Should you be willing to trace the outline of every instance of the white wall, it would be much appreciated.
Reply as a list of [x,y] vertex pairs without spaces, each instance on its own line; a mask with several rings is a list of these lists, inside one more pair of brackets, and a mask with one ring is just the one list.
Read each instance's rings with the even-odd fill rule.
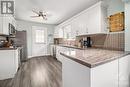
[[130,51],[130,2],[128,3],[126,3],[125,6],[125,25],[126,23],[125,28],[126,28],[125,31],[125,49],[126,51]]
[[[48,36],[49,34],[53,34],[54,33],[54,27],[55,27],[55,25],[48,25],[49,24],[35,23],[35,22],[28,22],[28,21],[17,20],[17,30],[26,30],[27,31],[27,47],[29,48],[27,50],[28,50],[28,57],[31,57],[32,56],[32,26],[40,26],[40,27],[46,27],[47,28],[47,36]],[[49,54],[50,53],[49,45],[47,50],[47,54]],[[53,43],[53,39],[52,40],[51,43]],[[48,41],[47,41],[48,44]],[[47,37],[47,38],[49,38]],[[47,39],[48,40],[48,39]]]
[[108,16],[109,16],[119,12],[123,12],[125,9],[125,4],[121,1],[123,0],[108,0],[108,2],[106,2],[110,5],[108,5],[108,9],[107,11],[108,13],[107,12]]

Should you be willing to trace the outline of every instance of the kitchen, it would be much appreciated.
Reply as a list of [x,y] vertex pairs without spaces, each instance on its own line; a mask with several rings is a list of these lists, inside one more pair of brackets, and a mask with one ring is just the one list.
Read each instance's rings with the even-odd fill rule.
[[[15,10],[13,16],[9,14],[0,14],[0,60],[1,65],[0,70],[0,87],[9,87],[7,86],[17,81],[17,83],[12,86],[19,87],[24,87],[28,86],[35,87],[72,87],[129,87],[129,83],[130,71],[129,67],[130,57],[129,26],[129,10],[130,4],[129,0],[96,0],[88,1],[90,0],[75,1],[75,5],[70,5],[73,0],[67,2],[63,1],[59,1],[59,3],[54,2],[53,4],[48,1],[40,1],[32,0],[34,1],[24,0],[16,0],[14,4]],[[48,12],[42,12],[43,9],[50,9],[50,13]],[[23,3],[24,7],[20,5]]]

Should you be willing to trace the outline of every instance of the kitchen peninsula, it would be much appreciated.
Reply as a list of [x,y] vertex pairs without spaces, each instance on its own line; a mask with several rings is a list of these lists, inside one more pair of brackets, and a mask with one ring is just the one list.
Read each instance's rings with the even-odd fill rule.
[[[57,56],[58,60],[62,62],[62,69],[63,75],[62,73],[63,79],[63,87],[113,87],[124,86],[128,86],[129,79],[128,76],[130,71],[128,68],[129,64],[127,63],[130,61],[129,56],[130,58],[129,52],[122,51],[118,51],[110,50],[99,48],[92,48],[80,49],[72,47],[59,45],[60,46],[56,45],[57,49],[60,49],[60,54]],[[124,85],[124,81],[126,82]]]

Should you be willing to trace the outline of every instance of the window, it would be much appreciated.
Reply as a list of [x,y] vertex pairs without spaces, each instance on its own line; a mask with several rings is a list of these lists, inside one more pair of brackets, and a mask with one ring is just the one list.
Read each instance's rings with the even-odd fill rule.
[[37,29],[36,31],[35,29],[36,35],[36,43],[45,43],[45,31],[41,29]]

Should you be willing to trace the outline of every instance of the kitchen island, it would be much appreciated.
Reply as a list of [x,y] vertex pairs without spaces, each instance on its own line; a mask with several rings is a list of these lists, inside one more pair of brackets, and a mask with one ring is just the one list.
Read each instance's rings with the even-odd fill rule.
[[63,87],[129,87],[129,78],[130,70],[128,67],[130,64],[130,57],[129,52],[119,51],[108,50],[96,48],[89,48],[84,50],[71,48],[69,48],[63,51],[60,51],[60,60],[62,63]]

